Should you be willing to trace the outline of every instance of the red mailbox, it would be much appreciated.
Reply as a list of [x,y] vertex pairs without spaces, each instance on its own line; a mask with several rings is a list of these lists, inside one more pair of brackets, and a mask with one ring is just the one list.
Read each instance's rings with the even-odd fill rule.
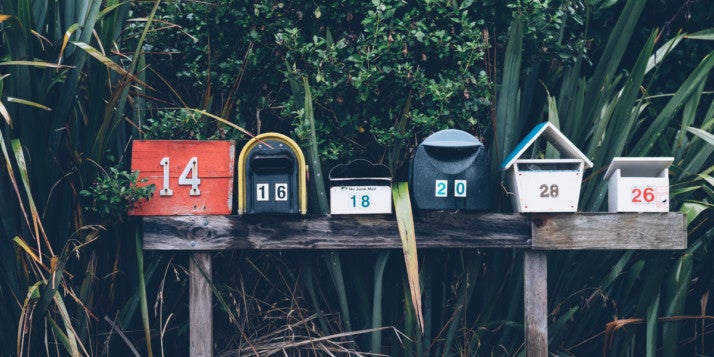
[[139,170],[139,179],[147,179],[144,185],[154,184],[156,189],[152,197],[148,201],[140,202],[128,214],[135,216],[189,215],[226,215],[232,213],[235,146],[232,141],[193,141],[155,140],[134,140],[132,147],[132,170]]

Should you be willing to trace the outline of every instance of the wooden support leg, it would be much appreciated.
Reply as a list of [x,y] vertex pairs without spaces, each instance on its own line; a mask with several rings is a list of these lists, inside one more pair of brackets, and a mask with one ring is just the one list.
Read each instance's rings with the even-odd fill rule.
[[525,339],[526,355],[529,357],[548,357],[548,323],[547,318],[548,314],[547,305],[547,259],[546,252],[526,250],[524,258],[524,302],[525,324]]
[[190,258],[189,294],[190,342],[190,357],[208,357],[213,356],[212,311],[212,293],[209,281],[212,275],[212,264],[210,252],[194,252]]

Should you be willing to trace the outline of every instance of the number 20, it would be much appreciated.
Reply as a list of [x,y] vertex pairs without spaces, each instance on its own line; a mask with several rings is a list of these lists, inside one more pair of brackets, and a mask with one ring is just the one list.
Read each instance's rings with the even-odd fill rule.
[[[190,196],[199,196],[201,192],[198,186],[200,185],[201,181],[198,175],[198,161],[197,157],[191,157],[185,168],[178,179],[178,185],[184,185],[191,186],[189,193]],[[159,193],[160,196],[173,196],[173,191],[170,187],[169,179],[170,167],[170,157],[163,157],[159,164],[163,167],[163,186]],[[189,174],[192,176],[189,178]]]

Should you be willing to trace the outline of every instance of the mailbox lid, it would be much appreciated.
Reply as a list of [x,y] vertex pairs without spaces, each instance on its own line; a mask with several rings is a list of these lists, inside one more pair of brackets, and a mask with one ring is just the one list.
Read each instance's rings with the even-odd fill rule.
[[619,168],[621,177],[660,177],[663,171],[668,169],[674,161],[674,157],[614,157],[603,179],[609,181],[611,177]]
[[[160,140],[133,140],[132,145],[132,159],[131,170],[139,170],[139,178],[149,180],[141,185],[155,184],[156,190],[150,200],[140,203],[129,211],[129,215],[136,216],[197,215],[220,214],[231,214],[233,202],[233,176],[235,161],[235,144],[231,141]],[[201,181],[197,188],[201,191],[199,195],[190,195],[191,185],[178,185],[180,177],[194,157],[196,160],[195,177]],[[164,180],[167,180],[168,188],[172,191],[172,195],[161,195],[160,191],[164,188]],[[194,172],[188,171],[188,178],[193,178]],[[167,170],[169,175],[164,177]]]
[[566,154],[569,158],[582,160],[587,168],[591,168],[593,164],[584,153],[583,153],[559,130],[551,122],[544,122],[535,126],[531,131],[516,147],[503,162],[501,165],[501,170],[508,170],[525,152],[529,147],[533,145],[536,140],[542,135],[562,154]]
[[431,147],[453,148],[468,147],[483,147],[483,144],[474,136],[464,131],[456,129],[447,129],[435,133],[426,138],[420,145]]
[[392,175],[391,171],[386,165],[380,164],[375,164],[363,159],[357,159],[345,164],[337,165],[331,169],[328,176],[330,181],[331,186],[360,185],[366,185],[370,184],[381,185],[391,185],[392,179]]
[[488,160],[483,144],[474,136],[464,131],[453,129],[448,129],[433,134],[423,141],[417,149],[411,161],[409,173],[410,188],[416,205],[419,209],[440,210],[480,210],[487,209],[489,205],[488,182],[489,171]]

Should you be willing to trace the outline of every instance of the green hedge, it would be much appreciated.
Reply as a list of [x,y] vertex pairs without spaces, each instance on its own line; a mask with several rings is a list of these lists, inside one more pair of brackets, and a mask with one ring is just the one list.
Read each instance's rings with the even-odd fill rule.
[[[394,144],[416,143],[431,132],[447,128],[459,128],[484,138],[490,129],[495,78],[509,23],[515,15],[526,19],[526,59],[533,63],[545,58],[558,62],[573,59],[577,42],[575,37],[562,32],[565,21],[577,29],[582,23],[583,5],[579,2],[550,3],[537,1],[482,2],[466,1],[378,1],[374,0],[315,3],[263,1],[254,2],[224,1],[214,4],[199,2],[170,2],[161,9],[162,20],[180,27],[157,32],[151,43],[162,48],[149,48],[155,54],[149,61],[173,88],[159,93],[173,93],[172,104],[155,102],[157,110],[184,105],[206,109],[254,132],[276,131],[295,135],[300,141],[307,137],[301,125],[302,92],[291,89],[290,82],[308,78],[314,103],[320,155],[328,164],[360,157],[383,162]],[[392,163],[395,167],[404,162],[406,150],[402,150],[402,157]]]

